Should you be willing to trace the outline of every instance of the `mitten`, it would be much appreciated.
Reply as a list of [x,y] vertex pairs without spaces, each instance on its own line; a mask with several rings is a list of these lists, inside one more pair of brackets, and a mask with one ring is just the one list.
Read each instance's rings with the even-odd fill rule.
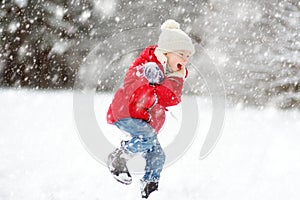
[[144,65],[144,75],[146,79],[147,79],[150,84],[157,84],[161,83],[164,79],[164,75],[162,71],[160,69],[158,65],[154,62],[149,62],[145,64]]

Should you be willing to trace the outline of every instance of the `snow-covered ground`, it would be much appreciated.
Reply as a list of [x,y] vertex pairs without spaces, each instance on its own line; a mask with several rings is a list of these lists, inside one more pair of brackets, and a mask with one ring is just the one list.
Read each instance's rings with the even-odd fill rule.
[[[0,111],[0,199],[7,200],[71,200],[134,199],[140,199],[139,182],[140,175],[134,175],[134,183],[128,186],[122,185],[115,181],[104,166],[96,161],[83,147],[78,136],[73,118],[72,97],[72,92],[42,92],[6,90],[0,90]],[[236,108],[226,108],[226,117],[222,137],[213,152],[205,160],[199,160],[198,157],[209,122],[211,109],[207,100],[199,98],[200,113],[199,134],[191,147],[181,159],[163,171],[159,187],[159,191],[152,194],[148,199],[197,200],[218,200],[222,199],[233,200],[280,200],[284,199],[299,200],[300,194],[298,188],[300,184],[300,111],[281,111],[271,108],[261,110]],[[168,126],[160,137],[162,145],[167,145],[171,136],[167,137]],[[109,102],[99,103],[95,105],[95,112],[100,112]],[[108,125],[102,125],[107,127],[108,132],[112,129]],[[112,140],[117,140],[119,136],[114,135]],[[99,124],[102,121],[99,113]]]

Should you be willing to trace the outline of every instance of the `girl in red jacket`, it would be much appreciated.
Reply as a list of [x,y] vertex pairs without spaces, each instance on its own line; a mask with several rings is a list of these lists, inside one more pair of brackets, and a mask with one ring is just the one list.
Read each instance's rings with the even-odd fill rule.
[[165,154],[157,138],[157,134],[163,125],[165,120],[165,113],[168,106],[178,105],[181,101],[183,83],[187,75],[186,65],[190,56],[195,52],[191,38],[179,28],[179,23],[173,20],[167,20],[161,27],[161,32],[157,45],[150,46],[143,50],[140,55],[130,66],[126,74],[123,87],[117,91],[108,110],[107,117],[108,123],[116,125],[120,129],[129,133],[132,137],[130,140],[121,142],[121,147],[117,149],[109,155],[107,163],[109,168],[115,179],[124,184],[131,184],[132,178],[125,163],[136,154],[141,152],[146,161],[145,174],[141,181],[141,192],[143,198],[148,198],[149,194],[158,189],[158,183],[165,160]]

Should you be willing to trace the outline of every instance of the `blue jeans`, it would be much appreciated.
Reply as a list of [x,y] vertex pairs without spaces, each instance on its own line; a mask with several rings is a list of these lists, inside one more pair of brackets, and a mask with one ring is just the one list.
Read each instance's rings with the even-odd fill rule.
[[153,181],[155,182],[159,180],[161,171],[162,171],[165,160],[165,155],[163,150],[157,138],[156,132],[150,125],[150,124],[145,121],[140,119],[128,118],[123,119],[119,120],[114,123],[118,128],[127,132],[133,137],[127,141],[122,141],[122,145],[125,150],[126,151],[131,154],[142,153],[142,156],[145,158],[146,162],[145,170],[145,174],[143,178],[146,181]]

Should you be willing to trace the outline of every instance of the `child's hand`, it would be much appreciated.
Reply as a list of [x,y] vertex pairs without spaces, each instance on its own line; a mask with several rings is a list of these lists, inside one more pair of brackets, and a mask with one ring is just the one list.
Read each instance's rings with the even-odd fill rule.
[[150,84],[157,84],[161,83],[164,79],[164,75],[162,71],[160,69],[158,65],[154,62],[149,62],[144,65],[144,75],[146,79],[147,79]]

